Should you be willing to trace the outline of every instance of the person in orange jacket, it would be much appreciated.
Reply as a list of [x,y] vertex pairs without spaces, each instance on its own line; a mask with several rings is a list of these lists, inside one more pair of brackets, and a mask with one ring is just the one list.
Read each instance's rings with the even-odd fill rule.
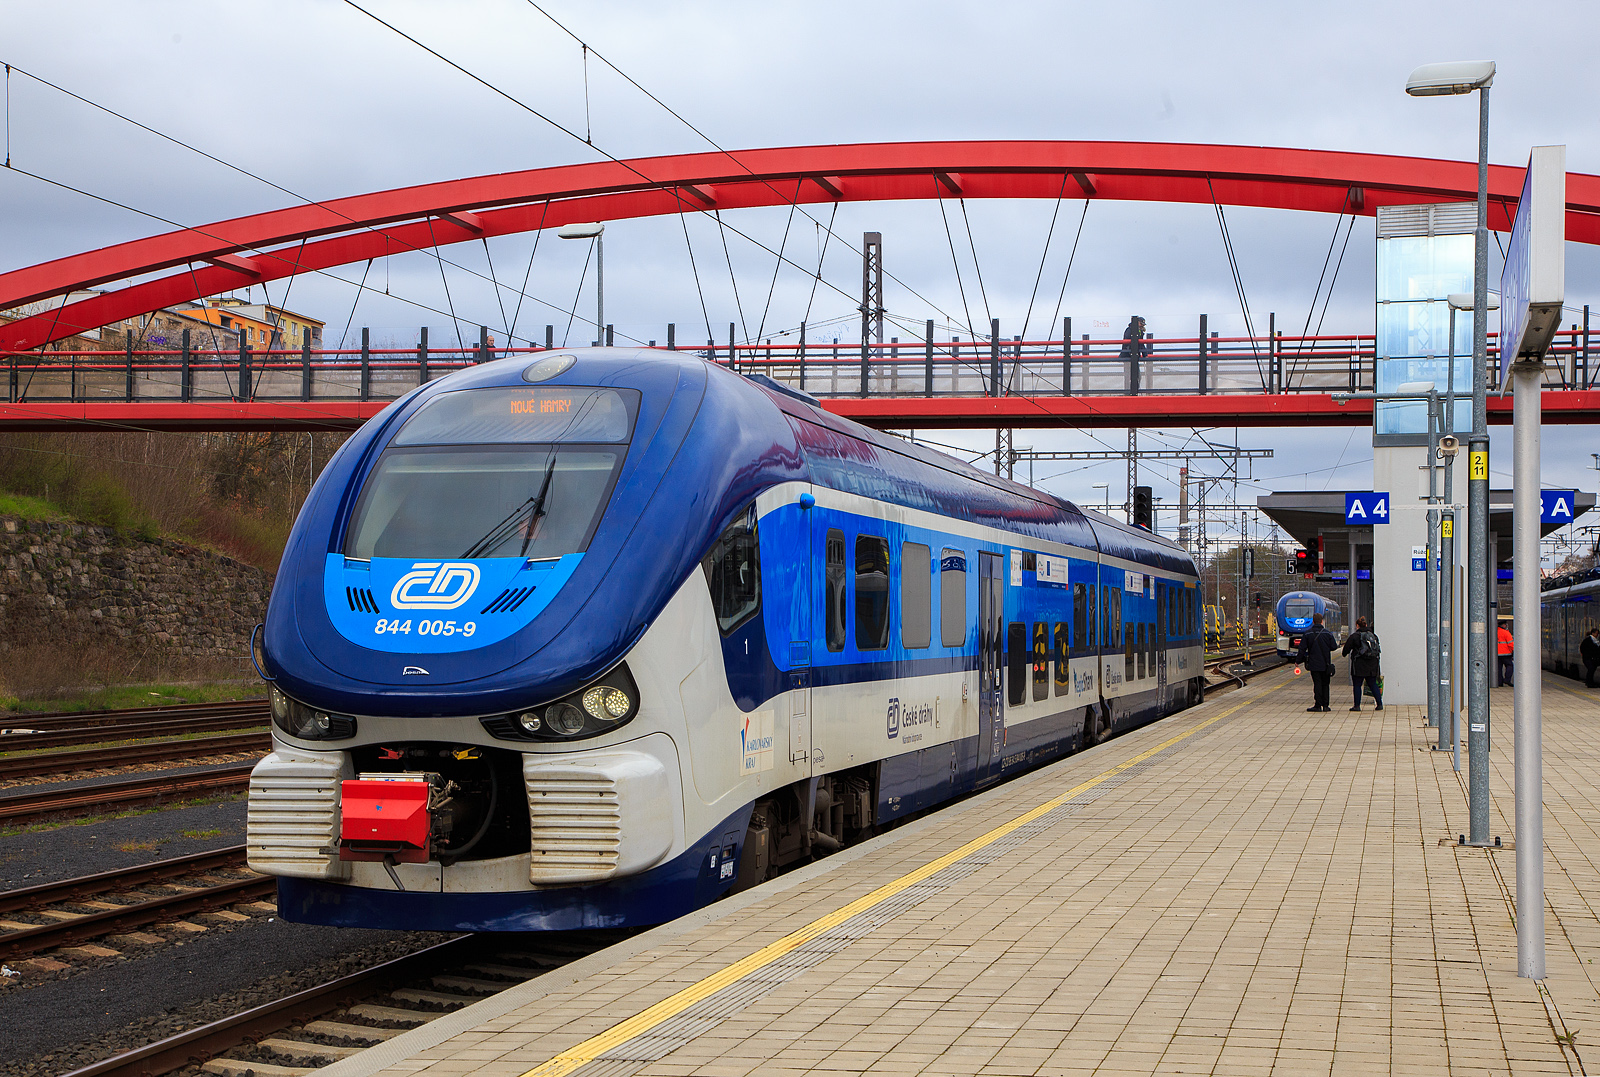
[[1499,683],[1503,686],[1513,686],[1513,665],[1514,641],[1513,636],[1506,622],[1500,621],[1497,632],[1498,666]]

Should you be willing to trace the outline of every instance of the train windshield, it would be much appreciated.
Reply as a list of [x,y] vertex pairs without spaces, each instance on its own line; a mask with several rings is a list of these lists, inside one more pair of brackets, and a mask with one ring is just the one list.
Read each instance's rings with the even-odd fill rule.
[[638,393],[606,389],[540,386],[535,388],[465,390],[441,395],[418,411],[401,429],[367,481],[346,539],[346,556],[445,559],[505,557],[554,557],[586,549],[623,460],[637,405]]
[[1306,601],[1297,601],[1285,604],[1284,615],[1286,619],[1295,620],[1306,620],[1311,618],[1315,611],[1314,603]]

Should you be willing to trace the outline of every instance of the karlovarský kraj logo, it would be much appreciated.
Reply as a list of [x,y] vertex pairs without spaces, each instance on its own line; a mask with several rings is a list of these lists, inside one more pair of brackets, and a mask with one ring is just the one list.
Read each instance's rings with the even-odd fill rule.
[[397,581],[390,594],[390,603],[395,609],[448,610],[459,608],[469,600],[480,582],[480,572],[477,566],[469,562],[415,562],[410,570]]

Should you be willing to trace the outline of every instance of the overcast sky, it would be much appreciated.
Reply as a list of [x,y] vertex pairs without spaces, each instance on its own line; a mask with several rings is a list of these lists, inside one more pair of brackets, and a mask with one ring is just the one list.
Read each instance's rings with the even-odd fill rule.
[[[1600,173],[1600,75],[1592,61],[1594,4],[1485,2],[1183,5],[1164,3],[580,3],[540,0],[550,15],[725,148],[953,138],[1086,139],[1254,144],[1462,158],[1475,154],[1476,98],[1408,99],[1403,80],[1416,64],[1446,59],[1496,59],[1490,160],[1522,165],[1532,144],[1566,143],[1570,170]],[[0,60],[116,110],[307,198],[326,198],[471,175],[593,160],[600,155],[338,0],[211,3],[0,0]],[[291,204],[295,198],[114,119],[14,71],[8,81],[7,148],[14,166],[133,208],[120,209],[12,171],[0,171],[0,271],[168,229],[145,213],[192,225]],[[1039,336],[1060,294],[1062,313],[1112,336],[1138,311],[1158,334],[1190,334],[1202,312],[1225,335],[1244,325],[1214,213],[1206,206],[1105,202],[1062,204],[1028,335]],[[620,337],[663,339],[669,320],[686,340],[733,321],[768,335],[837,318],[847,340],[861,273],[854,249],[831,244],[814,300],[810,279],[735,235],[725,255],[714,221],[690,224],[707,309],[703,314],[677,220],[613,221],[606,233],[606,310]],[[617,157],[704,150],[706,142],[591,56],[586,71],[579,44],[525,0],[438,3],[360,0],[362,6]],[[296,279],[285,305],[325,320],[335,341],[346,327],[449,333],[452,307],[469,339],[481,322],[503,334],[520,297],[493,288],[483,246],[449,248],[448,299],[437,261],[418,255],[373,266],[369,280],[390,295],[355,294],[361,266]],[[1305,321],[1335,226],[1328,215],[1231,208],[1226,215],[1253,319],[1297,331]],[[844,203],[833,228],[847,242],[869,229],[883,232],[890,313],[912,323],[962,310],[938,203]],[[1054,202],[968,203],[986,304],[1008,335],[1022,330]],[[1236,493],[1243,502],[1269,490],[1370,488],[1370,435],[1344,430],[1240,430],[1238,444],[1277,450]],[[588,245],[545,239],[528,271],[534,234],[492,240],[493,277],[527,284],[515,336],[567,335],[570,309],[592,318],[593,267],[578,290]],[[1373,331],[1373,223],[1358,220],[1327,310],[1324,333]],[[1594,490],[1594,428],[1545,428],[1545,483]],[[1124,468],[1038,464],[1039,486],[1086,503],[1123,500]],[[1600,251],[1569,244],[1567,303],[1600,302]],[[1018,432],[1018,444],[1047,449],[1122,447],[1122,433]],[[785,209],[738,211],[736,226],[775,249],[789,224]],[[817,259],[821,232],[798,217],[786,249],[800,261]],[[1172,505],[1177,466],[1152,462],[1141,474]],[[1143,446],[1180,447],[1195,435],[1175,427],[1143,434]],[[1495,486],[1509,486],[1510,461],[1496,429]],[[938,440],[992,449],[992,435],[928,434]],[[976,308],[972,256],[963,251],[962,279]],[[1083,230],[1069,278],[1066,260],[1081,218]],[[590,340],[580,322],[567,339]]]

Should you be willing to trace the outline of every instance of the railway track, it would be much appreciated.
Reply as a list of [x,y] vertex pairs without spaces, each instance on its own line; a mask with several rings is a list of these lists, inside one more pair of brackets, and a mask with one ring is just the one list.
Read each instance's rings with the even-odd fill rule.
[[266,751],[271,745],[270,733],[263,731],[211,737],[133,744],[68,752],[48,752],[30,755],[0,756],[0,780],[61,774],[100,768],[143,763],[179,761],[231,753]]
[[[245,846],[241,845],[0,893],[0,958],[6,959],[165,922],[239,903],[267,898],[275,894],[276,879],[252,874],[244,878],[220,879],[208,876],[208,872],[245,870]],[[17,914],[36,914],[52,922],[31,925],[8,918]],[[136,893],[136,888],[165,883],[175,892],[160,894]],[[125,900],[103,900],[108,896]]]
[[172,799],[187,799],[247,790],[252,763],[225,765],[196,773],[158,776],[36,792],[16,793],[0,797],[0,826],[18,825],[53,817],[145,805]]
[[43,728],[32,725],[14,726],[0,734],[0,751],[8,752],[135,740],[265,727],[271,719],[264,705],[255,711],[213,716],[191,716],[169,719],[132,718],[118,723],[101,723],[78,727]]
[[267,713],[267,702],[264,698],[214,703],[173,704],[156,706],[90,711],[68,711],[14,714],[5,719],[6,725],[40,729],[78,728],[97,725],[118,724],[137,719],[163,721],[172,719],[217,717],[236,714],[243,715]]
[[407,1030],[543,974],[625,939],[631,931],[601,930],[539,935],[508,945],[503,937],[462,936],[411,955],[381,964],[72,1071],[64,1077],[154,1077],[193,1065],[216,1077],[296,1077],[385,1041]]

